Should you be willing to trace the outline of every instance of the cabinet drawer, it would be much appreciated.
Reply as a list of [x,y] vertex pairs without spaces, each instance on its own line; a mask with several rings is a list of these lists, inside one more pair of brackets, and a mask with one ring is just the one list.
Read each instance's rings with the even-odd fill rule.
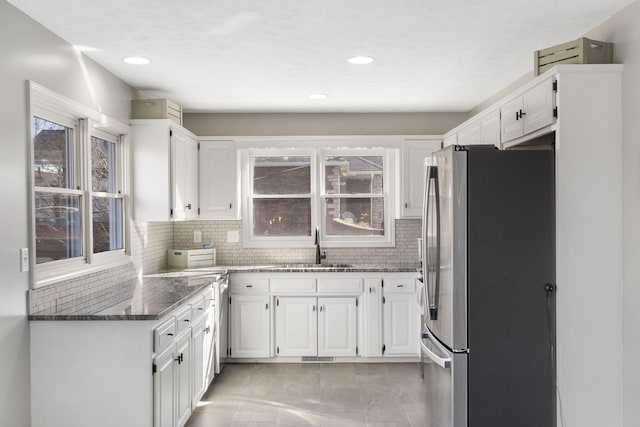
[[208,293],[207,294],[198,298],[192,302],[192,306],[191,310],[192,314],[191,316],[193,320],[194,320],[203,315],[206,311],[208,307],[207,303],[212,296]]
[[415,279],[401,278],[397,279],[389,278],[384,278],[384,293],[411,293],[415,292]]
[[316,283],[316,279],[313,277],[299,277],[297,278],[272,278],[270,284],[270,291],[276,293],[290,292],[299,293],[315,293]]
[[190,327],[190,324],[192,319],[192,315],[191,304],[188,304],[183,310],[176,314],[177,332],[179,333],[185,330]]
[[170,316],[172,317],[163,323],[154,330],[154,351],[158,353],[162,352],[172,344],[177,334],[176,325],[176,320],[174,316]]
[[268,277],[258,277],[239,275],[237,276],[233,276],[230,282],[230,291],[233,293],[258,293],[256,292],[265,293],[268,291]]
[[318,283],[318,292],[324,294],[348,294],[361,293],[363,287],[361,278],[355,277],[334,277],[328,278],[320,277]]

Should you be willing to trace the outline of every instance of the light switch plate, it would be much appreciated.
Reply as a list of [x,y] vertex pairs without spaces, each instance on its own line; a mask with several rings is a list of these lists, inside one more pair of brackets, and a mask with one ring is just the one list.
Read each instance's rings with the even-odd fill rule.
[[28,248],[21,248],[20,251],[20,270],[21,272],[25,272],[29,271],[29,252]]
[[194,230],[193,237],[194,244],[195,243],[201,243],[202,241],[202,232],[199,230]]

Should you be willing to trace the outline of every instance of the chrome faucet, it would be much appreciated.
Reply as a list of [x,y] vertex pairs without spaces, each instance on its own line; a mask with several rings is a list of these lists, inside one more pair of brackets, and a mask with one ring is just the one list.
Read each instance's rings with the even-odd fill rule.
[[325,250],[321,255],[321,251],[319,243],[319,230],[320,229],[316,228],[315,238],[316,256],[315,260],[315,264],[321,264],[322,259],[326,259],[327,255]]

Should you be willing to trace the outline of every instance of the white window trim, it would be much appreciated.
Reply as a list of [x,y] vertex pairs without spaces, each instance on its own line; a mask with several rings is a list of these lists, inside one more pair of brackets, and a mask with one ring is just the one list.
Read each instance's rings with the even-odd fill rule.
[[[130,221],[130,152],[129,139],[130,129],[128,125],[113,119],[98,111],[94,110],[31,81],[27,81],[27,87],[29,100],[28,123],[29,127],[28,134],[29,159],[30,217],[30,257],[31,287],[38,288],[76,277],[130,263],[130,231],[128,225]],[[34,171],[33,116],[37,116],[64,124],[71,122],[80,124],[75,128],[76,138],[80,138],[79,152],[74,153],[75,161],[83,160],[77,165],[75,172],[83,199],[83,231],[84,257],[54,261],[43,264],[36,264],[35,201]],[[87,231],[91,226],[90,198],[92,193],[88,187],[88,173],[86,169],[91,163],[87,159],[87,140],[92,134],[91,129],[96,129],[96,134],[103,132],[119,137],[119,145],[121,170],[117,171],[120,179],[125,208],[123,221],[124,249],[94,255]]]
[[[352,141],[347,137],[340,137],[341,145],[347,145],[351,148],[326,148],[318,144],[317,138],[312,138],[305,144],[305,137],[296,137],[304,148],[248,148],[240,150],[242,213],[242,247],[247,248],[310,248],[314,246],[315,232],[316,228],[320,229],[320,244],[326,248],[357,247],[395,247],[396,196],[398,184],[396,176],[397,150],[393,148],[367,147],[361,142],[367,137],[354,137]],[[385,236],[350,236],[330,237],[326,235],[323,225],[325,216],[324,201],[324,172],[319,170],[323,167],[323,158],[324,154],[363,155],[364,151],[372,155],[382,155],[384,159],[383,195],[385,202],[384,212],[385,222]],[[297,237],[261,237],[252,235],[253,223],[253,201],[251,196],[252,172],[251,158],[256,155],[272,155],[276,156],[307,155],[312,156],[311,175],[311,236]]]

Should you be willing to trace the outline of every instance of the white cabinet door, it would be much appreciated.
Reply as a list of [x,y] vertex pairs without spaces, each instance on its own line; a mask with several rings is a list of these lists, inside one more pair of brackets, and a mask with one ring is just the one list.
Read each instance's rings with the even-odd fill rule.
[[357,297],[342,298],[322,297],[318,299],[319,314],[318,315],[318,356],[322,357],[327,356],[341,357],[356,356],[357,339],[356,334],[356,311]]
[[523,109],[523,101],[522,97],[519,97],[501,106],[501,142],[506,142],[522,136],[524,131],[524,121],[520,119],[520,113]]
[[231,295],[231,357],[238,358],[248,357],[255,358],[270,357],[269,345],[270,341],[269,311],[269,297],[266,295]]
[[493,145],[499,148],[501,147],[500,128],[500,111],[501,110],[497,109],[485,116],[481,120],[481,139],[480,144],[485,145]]
[[216,141],[200,140],[199,162],[200,184],[200,219],[239,219],[237,165],[235,145],[233,141]]
[[196,218],[198,210],[198,162],[197,137],[187,130],[169,120],[131,120],[133,186],[132,190],[133,200],[133,216],[135,220],[145,222]]
[[523,96],[523,109],[525,113],[524,120],[524,133],[525,135],[549,125],[554,122],[555,93],[553,89],[553,79],[549,78],[525,93]]
[[501,128],[502,132],[501,139],[503,143],[523,136],[552,124],[555,119],[554,113],[555,103],[555,92],[553,88],[553,78],[549,78],[529,90],[522,95],[507,103],[501,106]]
[[364,303],[364,318],[363,331],[364,335],[363,344],[363,357],[378,357],[382,356],[382,296],[381,279],[377,278],[365,278]]
[[440,149],[442,140],[407,140],[403,141],[403,155],[402,160],[403,164],[402,189],[402,217],[407,218],[420,218],[422,210],[424,181],[424,159],[429,156],[435,151]]
[[191,413],[191,403],[192,381],[191,383],[192,363],[191,330],[189,329],[177,339],[177,354],[176,358],[178,359],[176,382],[177,387],[176,392],[176,409],[177,417],[176,426],[181,427],[186,423]]
[[467,145],[478,145],[481,141],[481,134],[482,132],[481,127],[481,123],[478,119],[458,131],[458,139],[457,143],[464,146]]
[[172,199],[173,219],[191,219],[197,217],[197,210],[198,206],[197,197],[197,172],[198,158],[197,141],[185,134],[173,128],[171,134],[171,144],[172,154],[171,158],[172,184]]
[[315,356],[317,352],[317,297],[276,297],[276,355],[281,356]]
[[414,293],[391,293],[385,294],[383,308],[384,340],[385,355],[396,355],[400,354],[409,355],[413,355],[418,354],[419,325],[416,299]]
[[193,369],[191,398],[191,408],[194,409],[204,393],[208,384],[206,383],[207,365],[209,353],[207,346],[210,342],[206,329],[206,320],[208,316],[204,316],[192,325],[191,341],[192,339]]
[[175,345],[173,345],[153,361],[156,367],[156,371],[154,375],[154,427],[174,427],[176,419],[175,406],[176,399],[175,386],[177,374],[176,351]]

